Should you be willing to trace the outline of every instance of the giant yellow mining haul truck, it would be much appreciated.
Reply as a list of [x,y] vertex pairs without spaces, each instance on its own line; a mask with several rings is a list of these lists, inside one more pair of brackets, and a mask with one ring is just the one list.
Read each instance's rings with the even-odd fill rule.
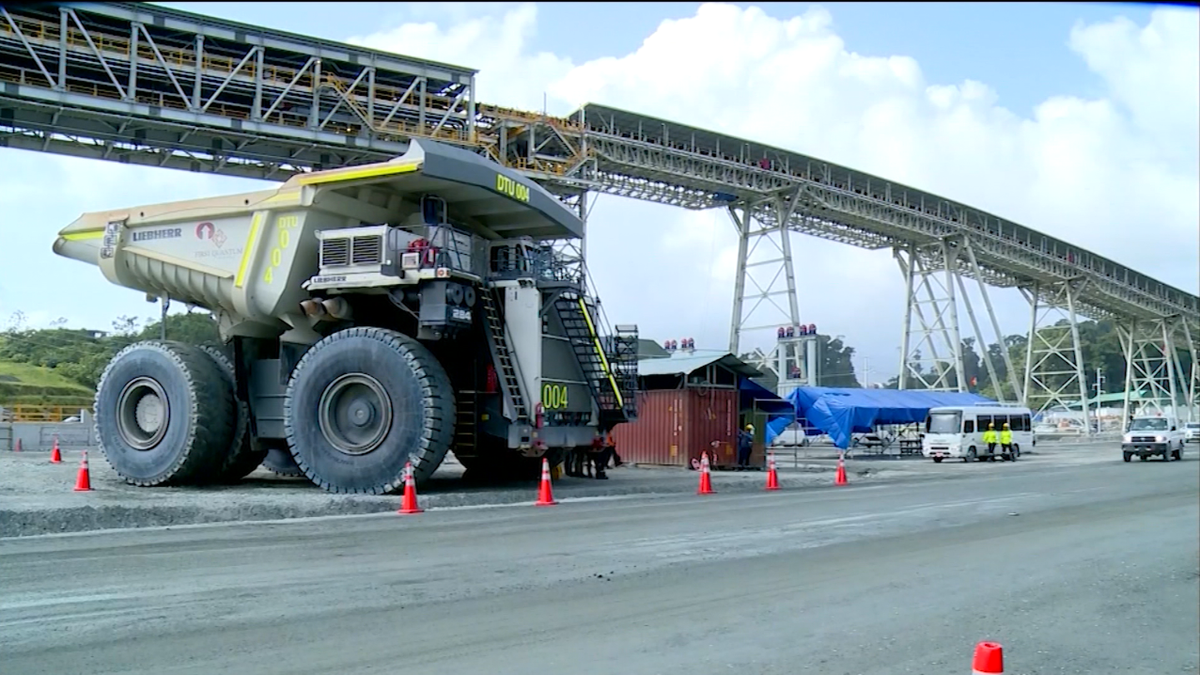
[[58,234],[55,253],[94,265],[113,284],[207,309],[218,318],[223,344],[202,347],[157,339],[134,344],[117,353],[101,376],[94,407],[98,445],[116,471],[133,485],[150,486],[236,481],[254,470],[270,453],[330,492],[379,494],[402,490],[406,462],[412,462],[417,483],[430,477],[450,449],[469,472],[500,475],[537,469],[543,456],[556,463],[566,449],[591,445],[596,435],[635,415],[637,327],[605,328],[580,267],[555,251],[550,242],[583,236],[583,223],[573,211],[530,179],[468,151],[431,141],[413,140],[407,153],[388,162],[297,175],[275,190],[85,214]]

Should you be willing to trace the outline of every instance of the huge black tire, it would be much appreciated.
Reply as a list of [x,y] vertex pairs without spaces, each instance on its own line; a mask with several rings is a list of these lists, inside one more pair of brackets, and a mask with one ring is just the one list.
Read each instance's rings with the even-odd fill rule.
[[281,477],[305,477],[304,473],[296,462],[285,440],[273,439],[265,439],[261,442],[267,447],[267,453],[261,464],[264,468]]
[[153,340],[129,345],[112,358],[99,380],[94,406],[99,447],[114,471],[129,483],[140,486],[177,485],[202,482],[220,470],[233,438],[237,415],[232,397],[227,395],[227,383],[218,365],[200,349],[183,343]]
[[233,364],[223,351],[215,346],[204,345],[199,348],[214,360],[224,377],[226,385],[225,395],[232,401],[236,411],[236,418],[233,437],[222,465],[207,479],[213,482],[221,482],[230,483],[239,481],[252,472],[261,464],[266,455],[266,449],[254,444],[249,426],[249,408],[247,403],[237,398],[236,391],[235,370]]
[[455,404],[451,381],[432,353],[416,340],[396,331],[371,327],[357,327],[331,334],[311,347],[299,361],[289,381],[284,406],[285,429],[289,446],[299,467],[309,479],[331,493],[392,494],[402,489],[405,464],[411,460],[418,484],[429,478],[441,463],[454,438]]

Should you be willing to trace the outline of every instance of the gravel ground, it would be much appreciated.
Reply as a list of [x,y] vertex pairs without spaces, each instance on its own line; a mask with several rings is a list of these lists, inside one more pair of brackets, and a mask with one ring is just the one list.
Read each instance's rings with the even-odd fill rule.
[[255,675],[441,675],[446,673],[610,675],[614,673],[672,675],[937,675],[970,672],[971,648],[982,639],[1003,644],[1006,672],[1015,675],[1176,675],[1200,669],[1199,461],[1124,463],[1107,450],[1090,462],[940,465],[926,474],[965,478],[733,494],[734,476],[715,475],[720,494],[571,502],[552,509],[435,510],[417,517],[379,516],[115,531],[0,541],[0,622],[6,675],[95,675],[251,673]]
[[[400,496],[330,495],[304,479],[282,478],[260,468],[236,486],[138,489],[120,481],[100,452],[89,452],[92,493],[73,492],[81,451],[65,451],[62,465],[48,464],[48,452],[0,453],[0,538],[77,531],[177,525],[212,522],[267,520],[384,512],[398,509]],[[881,457],[861,454],[846,461],[851,483],[968,477],[980,471],[1036,471],[1045,466],[1072,466],[1110,460],[1114,456],[1108,444],[1048,443],[1038,445],[1038,453],[1014,464],[966,465],[955,461],[938,465],[920,458]],[[555,497],[560,500],[637,495],[679,495],[694,492],[698,478],[695,472],[668,468],[626,467],[609,471],[610,481],[564,478],[554,482]],[[536,497],[537,481],[484,486],[462,482],[462,467],[451,454],[420,492],[420,505],[427,509],[531,503]],[[786,453],[776,455],[783,489],[829,487],[836,467],[836,453],[814,449],[797,456]],[[761,471],[712,473],[717,492],[760,492],[766,476]]]
[[[46,452],[0,453],[0,538],[62,532],[247,520],[266,520],[380,512],[398,509],[400,496],[334,495],[322,491],[305,479],[282,478],[260,468],[236,486],[137,489],[122,482],[99,452],[89,452],[91,493],[73,492],[81,452],[65,450],[63,464],[49,464]],[[697,473],[677,469],[624,467],[609,471],[609,481],[569,478],[554,481],[556,499],[609,497],[640,494],[686,494],[696,489]],[[427,509],[511,504],[534,501],[537,491],[536,481],[484,486],[463,483],[461,466],[450,455],[419,495],[421,506]],[[834,464],[802,462],[794,465],[790,460],[780,470],[784,488],[814,487],[832,484]],[[718,492],[761,491],[766,475],[761,471],[713,473],[713,483]],[[853,482],[913,474],[907,467],[852,466],[849,470]]]

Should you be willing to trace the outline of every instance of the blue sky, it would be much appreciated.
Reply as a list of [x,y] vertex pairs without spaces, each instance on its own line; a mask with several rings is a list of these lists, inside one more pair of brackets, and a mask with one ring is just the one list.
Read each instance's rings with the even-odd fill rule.
[[[853,50],[872,55],[905,54],[919,61],[931,81],[951,83],[973,78],[991,84],[1011,108],[1024,113],[1052,94],[1096,95],[1103,86],[1070,52],[1065,39],[1073,24],[1111,19],[1117,13],[1144,24],[1153,6],[1133,3],[881,3],[847,2],[828,5],[834,15],[834,28]],[[581,62],[612,54],[630,52],[665,19],[690,17],[701,3],[648,2],[644,3],[546,3],[539,6],[538,48]],[[391,26],[410,21],[434,20],[447,16],[471,16],[466,6],[446,11],[433,6],[413,7],[406,3],[339,3],[335,12],[318,3],[290,5],[286,13],[273,4],[200,2],[175,3],[163,2],[164,6],[336,40],[363,33],[363,26]],[[772,16],[789,16],[803,11],[814,3],[781,2],[767,5]],[[463,63],[455,65],[483,69],[485,64]],[[745,8],[754,3],[732,3]],[[495,7],[504,3],[479,3]]]
[[[1080,3],[945,4],[832,4],[706,5],[694,3],[559,4],[456,3],[410,5],[406,3],[280,4],[162,3],[184,10],[479,68],[481,100],[537,108],[545,96],[556,111],[590,100],[774,143],[968,203],[1062,238],[1194,292],[1200,291],[1200,102],[1196,10],[1162,11],[1151,5]],[[140,295],[108,285],[95,269],[50,254],[53,233],[83,212],[261,188],[261,183],[0,149],[6,182],[0,192],[0,230],[8,240],[0,255],[0,319],[19,309],[43,324],[61,315],[72,325],[105,328],[116,314],[153,315]],[[588,228],[591,268],[612,320],[640,324],[644,336],[658,339],[694,337],[699,347],[721,348],[727,340],[736,244],[728,218],[717,212],[696,213],[613,198],[600,198]],[[845,339],[870,360],[873,380],[896,373],[904,286],[889,251],[866,251],[795,235],[801,318]],[[991,294],[1007,334],[1026,331],[1029,311],[1014,290]]]

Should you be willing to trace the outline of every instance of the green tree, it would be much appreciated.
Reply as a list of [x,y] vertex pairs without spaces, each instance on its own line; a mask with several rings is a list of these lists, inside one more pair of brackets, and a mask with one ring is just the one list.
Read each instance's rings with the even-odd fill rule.
[[[27,329],[25,316],[17,311],[8,322],[8,329],[0,333],[0,360],[31,365],[53,370],[69,380],[94,389],[107,363],[119,350],[132,343],[142,340],[159,338],[161,334],[161,322],[148,323],[133,316],[119,316],[112,323],[113,332],[63,328],[62,321],[52,322],[55,327],[44,329]],[[168,339],[194,344],[211,344],[219,342],[218,325],[211,313],[197,312],[168,315],[166,322]]]
[[[198,311],[179,314],[169,314],[166,318],[166,339],[184,342],[191,344],[214,344],[220,341],[218,324],[213,314]],[[143,340],[160,338],[162,331],[162,321],[156,321],[145,326],[140,332],[138,339]]]

